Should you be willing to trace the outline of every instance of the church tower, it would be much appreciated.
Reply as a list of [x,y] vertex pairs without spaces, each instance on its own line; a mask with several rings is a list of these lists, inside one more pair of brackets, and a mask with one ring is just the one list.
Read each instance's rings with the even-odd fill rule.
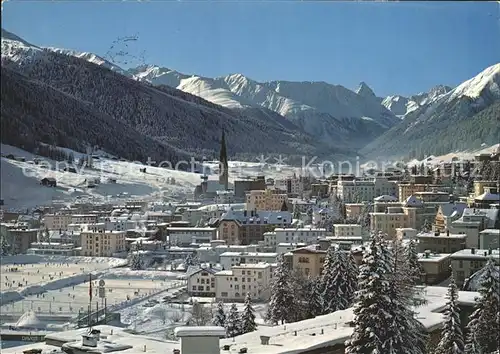
[[226,146],[224,128],[222,131],[221,146],[220,150],[219,167],[219,184],[224,185],[224,190],[228,190],[228,162]]

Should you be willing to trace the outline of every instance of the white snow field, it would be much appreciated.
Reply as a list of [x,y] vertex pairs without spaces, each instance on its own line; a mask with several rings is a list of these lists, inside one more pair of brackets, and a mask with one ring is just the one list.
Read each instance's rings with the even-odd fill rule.
[[[62,171],[68,165],[44,158],[40,158],[44,163],[34,164],[33,160],[36,156],[25,151],[11,146],[1,144],[2,155],[0,168],[1,172],[1,195],[6,208],[29,208],[49,204],[55,201],[71,202],[77,199],[93,199],[97,201],[112,200],[123,198],[140,198],[148,197],[152,199],[171,198],[191,198],[195,188],[201,181],[201,174],[193,172],[187,172],[159,167],[153,167],[135,162],[121,161],[102,157],[93,160],[93,169],[75,167],[77,173]],[[230,182],[239,177],[259,175],[265,172],[266,176],[275,178],[283,175],[290,176],[294,169],[288,166],[281,165],[276,169],[264,164],[229,161],[229,172]],[[41,186],[40,181],[45,177],[54,177],[58,183],[56,188]],[[94,178],[100,178],[100,183],[93,188],[88,188],[86,181]],[[13,160],[3,157],[10,154],[19,157],[24,157],[26,161]],[[82,156],[79,152],[73,152],[76,159]],[[146,173],[141,173],[140,169],[146,167]],[[209,176],[209,179],[217,179],[217,176]],[[217,165],[208,163],[210,168]]]

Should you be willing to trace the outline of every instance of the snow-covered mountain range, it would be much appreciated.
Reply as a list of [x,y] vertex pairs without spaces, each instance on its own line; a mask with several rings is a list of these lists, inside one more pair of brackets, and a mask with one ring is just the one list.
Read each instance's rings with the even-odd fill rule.
[[[141,133],[177,148],[193,145],[196,151],[213,150],[217,144],[216,133],[211,131],[214,127],[219,129],[222,120],[235,127],[235,131],[248,132],[255,126],[262,133],[254,132],[249,134],[247,146],[234,146],[239,151],[253,151],[260,149],[276,152],[288,151],[293,148],[310,153],[337,151],[342,153],[360,151],[364,155],[390,156],[428,149],[430,153],[445,153],[444,149],[469,149],[493,139],[496,130],[475,129],[473,134],[457,133],[456,130],[470,129],[481,122],[489,127],[490,117],[495,117],[498,98],[498,63],[455,88],[439,85],[426,92],[408,97],[397,95],[379,98],[364,81],[353,91],[342,86],[321,82],[303,82],[281,81],[258,82],[241,74],[234,74],[213,78],[187,74],[155,65],[144,65],[126,70],[96,54],[50,47],[43,48],[33,45],[9,32],[2,30],[2,70],[8,67],[73,97],[116,120],[126,123]],[[208,134],[210,143],[192,139],[193,134],[200,137]],[[170,106],[178,106],[178,111],[173,112],[164,110],[168,100]],[[135,111],[123,108],[138,99]],[[113,100],[125,100],[126,96],[133,100],[118,105]],[[101,99],[95,96],[104,91],[109,99]],[[49,73],[54,70],[65,72],[54,77]],[[203,117],[208,113],[215,120],[211,123]],[[127,87],[126,95],[115,88]],[[100,82],[98,78],[112,81],[107,85]],[[152,100],[151,97],[160,94],[161,98]],[[479,120],[468,119],[479,115]],[[193,109],[204,113],[193,113]],[[70,60],[77,57],[80,61]],[[155,112],[162,112],[158,117]]]
[[386,105],[393,105],[394,109],[407,110],[403,121],[392,128],[362,149],[367,155],[378,156],[403,156],[409,154],[412,158],[428,154],[443,154],[458,150],[477,148],[484,144],[491,145],[498,143],[500,139],[500,62],[487,68],[472,78],[452,89],[445,86],[438,86],[426,94],[417,95],[407,99],[396,97],[384,100]]
[[334,141],[347,145],[354,149],[361,147],[367,142],[398,123],[398,118],[389,110],[380,104],[382,100],[376,96],[366,83],[361,83],[357,93],[339,85],[333,85],[323,82],[296,82],[282,81],[258,82],[240,74],[235,74],[214,78],[185,74],[174,70],[153,65],[145,65],[125,71],[118,67],[114,67],[104,60],[96,60],[96,55],[89,53],[79,53],[70,50],[51,48],[47,49],[88,59],[96,64],[105,66],[128,76],[138,81],[150,83],[155,86],[169,86],[200,97],[213,103],[232,109],[265,108],[286,118],[308,133],[326,143]]

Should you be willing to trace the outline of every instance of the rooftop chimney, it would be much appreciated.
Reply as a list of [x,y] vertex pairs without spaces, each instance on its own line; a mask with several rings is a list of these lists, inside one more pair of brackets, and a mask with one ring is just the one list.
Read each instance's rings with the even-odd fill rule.
[[451,235],[450,234],[449,230],[447,230],[446,233],[447,236]]
[[82,346],[93,347],[97,347],[97,343],[98,341],[96,337],[91,335],[84,335],[86,334],[82,335]]
[[475,248],[471,248],[471,254],[475,254]]
[[225,337],[226,333],[224,327],[208,326],[200,326],[196,327],[177,327],[174,332],[176,336],[180,338],[181,349],[181,353],[186,354],[220,354],[219,339]]

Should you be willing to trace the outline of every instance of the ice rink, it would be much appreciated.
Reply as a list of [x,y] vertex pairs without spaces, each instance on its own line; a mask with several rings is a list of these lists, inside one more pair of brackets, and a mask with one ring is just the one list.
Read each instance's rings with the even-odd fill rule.
[[[1,306],[0,309],[1,313],[16,314],[21,314],[31,309],[37,313],[62,315],[77,314],[81,311],[87,311],[89,304],[89,281],[82,284],[66,287],[56,290],[51,290],[40,294],[27,296],[22,300]],[[105,279],[105,288],[106,302],[107,306],[118,305],[125,307],[129,302],[152,295],[176,286],[180,286],[183,282],[174,280],[170,281],[127,279],[120,280],[116,279]],[[104,300],[99,298],[98,287],[99,280],[94,280],[92,287],[92,310],[100,308],[104,305]]]
[[104,270],[110,268],[109,262],[81,262],[73,260],[66,263],[43,263],[21,264],[14,264],[2,265],[0,270],[1,278],[1,286],[2,292],[9,291],[21,291],[28,286],[39,285],[43,285],[52,281],[67,278],[71,276],[95,271]]

